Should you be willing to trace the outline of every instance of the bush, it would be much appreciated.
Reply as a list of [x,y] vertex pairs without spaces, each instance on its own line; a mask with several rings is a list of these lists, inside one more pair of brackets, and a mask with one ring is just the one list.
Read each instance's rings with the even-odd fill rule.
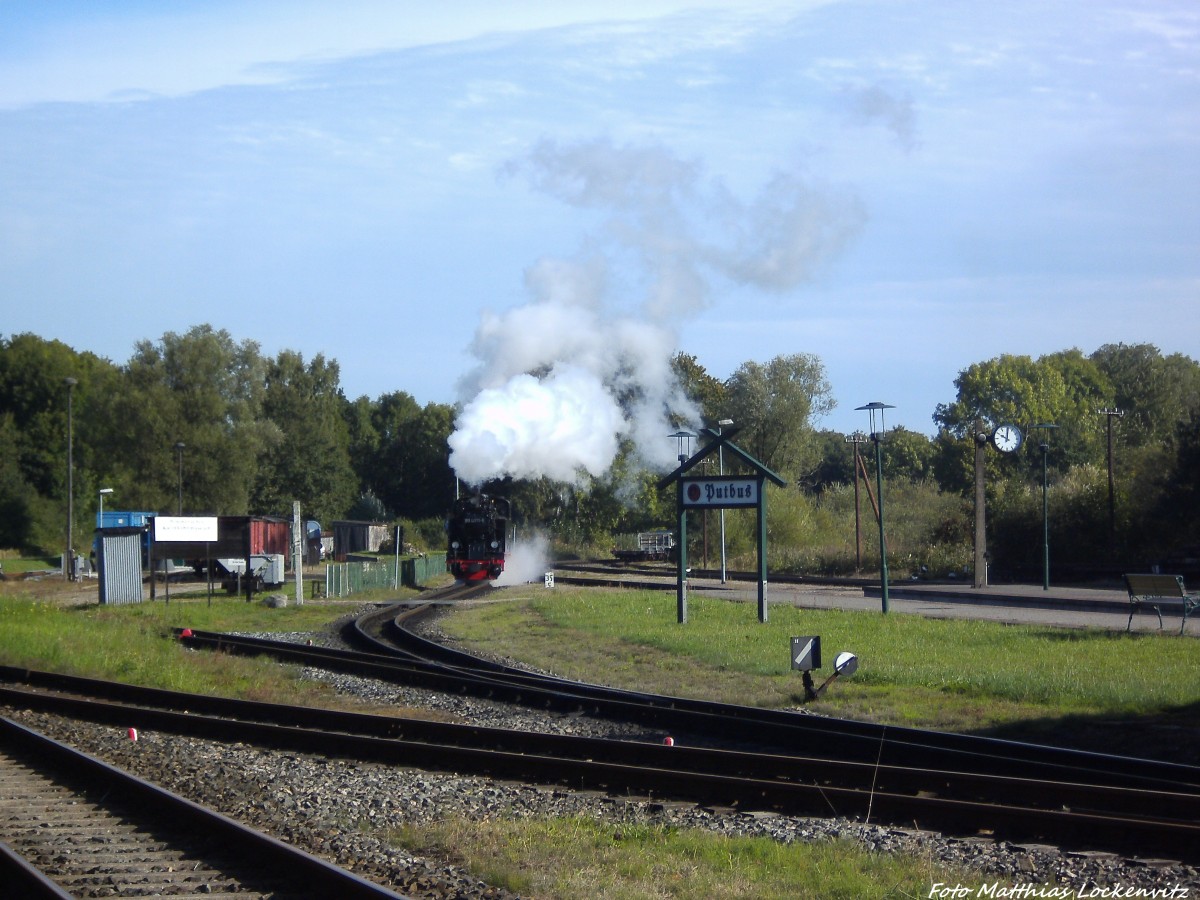
[[[958,495],[942,493],[930,480],[914,483],[901,480],[884,484],[884,511],[889,567],[897,578],[923,572],[932,578],[970,571],[972,558],[971,509]],[[852,485],[834,485],[816,496],[795,489],[771,490],[768,495],[768,566],[779,573],[845,575],[856,572],[854,491]],[[738,568],[754,568],[756,560],[756,513],[752,510],[726,511],[727,554]],[[859,527],[863,570],[878,571],[878,530],[874,509],[864,487],[860,487]]]

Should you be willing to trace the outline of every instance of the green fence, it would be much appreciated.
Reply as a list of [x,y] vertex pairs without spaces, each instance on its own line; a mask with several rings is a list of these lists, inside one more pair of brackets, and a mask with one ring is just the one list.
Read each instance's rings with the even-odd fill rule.
[[446,553],[434,553],[419,557],[400,559],[398,565],[395,559],[380,559],[376,561],[362,562],[331,563],[327,565],[325,591],[326,597],[343,597],[365,590],[383,588],[395,588],[399,585],[414,587],[423,586],[432,576],[446,572]]

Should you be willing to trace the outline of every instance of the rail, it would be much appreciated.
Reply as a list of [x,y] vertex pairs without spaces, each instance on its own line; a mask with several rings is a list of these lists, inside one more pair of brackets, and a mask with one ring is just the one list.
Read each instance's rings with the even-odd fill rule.
[[[1142,785],[1119,787],[1046,779],[1039,773],[1018,777],[821,758],[532,733],[206,697],[37,673],[26,673],[42,690],[0,687],[0,703],[104,722],[136,723],[139,730],[179,733],[330,756],[604,790],[615,796],[646,795],[794,815],[835,815],[901,824],[920,820],[922,827],[962,834],[974,834],[982,824],[999,839],[1048,842],[1128,853],[1173,853],[1192,862],[1200,843],[1200,795],[1183,791],[1151,790]],[[106,700],[64,693],[67,689],[111,695]]]
[[[0,882],[11,890],[18,884],[25,897],[59,897],[98,883],[107,893],[181,893],[245,893],[250,897],[302,898],[317,895],[361,900],[403,900],[402,896],[56,741],[6,718],[0,718],[0,771],[4,775],[6,807],[0,838],[11,852],[0,855]],[[186,855],[171,867],[156,866],[146,850],[164,845]],[[78,840],[78,831],[104,831],[104,841]],[[53,872],[40,871],[38,864],[53,865]],[[121,854],[125,862],[113,863],[112,854]]]

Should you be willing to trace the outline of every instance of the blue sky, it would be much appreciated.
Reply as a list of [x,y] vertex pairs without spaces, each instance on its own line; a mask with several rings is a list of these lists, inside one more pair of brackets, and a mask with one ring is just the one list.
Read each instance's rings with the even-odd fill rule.
[[[954,400],[954,377],[974,361],[1125,341],[1200,356],[1200,8],[1192,1],[1026,0],[997,4],[863,0],[758,3],[566,2],[45,2],[7,1],[0,6],[0,334],[32,332],[124,363],[138,341],[208,322],[273,354],[285,348],[338,360],[348,397],[406,390],[422,403],[465,400],[528,363],[590,356],[579,332],[650,354],[684,350],[721,379],[743,362],[808,351],[822,358],[839,408],[818,425],[846,431],[868,424],[853,408],[877,399],[897,406],[887,422],[931,433],[934,405]],[[654,337],[643,342],[627,327],[642,320]]]

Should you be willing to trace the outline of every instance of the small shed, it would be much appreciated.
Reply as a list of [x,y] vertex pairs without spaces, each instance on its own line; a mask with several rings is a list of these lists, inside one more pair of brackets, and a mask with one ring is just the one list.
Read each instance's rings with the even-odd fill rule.
[[332,522],[334,539],[333,553],[335,561],[344,562],[347,554],[359,552],[376,553],[389,535],[389,525],[377,522],[344,520]]
[[140,603],[145,601],[142,576],[142,551],[145,529],[136,527],[97,528],[99,593],[99,604],[125,604]]

